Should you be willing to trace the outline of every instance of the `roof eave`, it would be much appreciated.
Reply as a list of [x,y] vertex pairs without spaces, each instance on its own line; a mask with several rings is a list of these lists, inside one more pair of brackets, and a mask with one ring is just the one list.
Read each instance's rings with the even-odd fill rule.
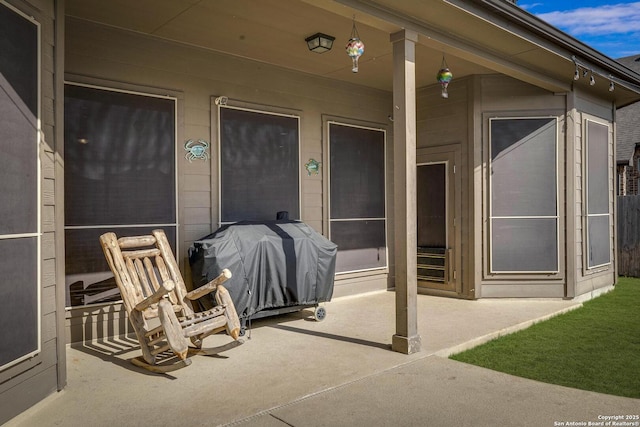
[[640,75],[622,64],[587,45],[514,4],[505,0],[470,0],[474,2],[501,15],[506,19],[523,27],[539,36],[556,44],[571,52],[572,56],[579,56],[580,60],[589,62],[598,67],[602,68],[608,73],[618,75],[617,83],[640,95]]

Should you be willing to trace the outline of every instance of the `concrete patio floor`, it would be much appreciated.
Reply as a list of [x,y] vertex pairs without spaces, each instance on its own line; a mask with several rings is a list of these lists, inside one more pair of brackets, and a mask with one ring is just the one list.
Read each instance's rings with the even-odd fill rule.
[[[381,291],[362,295],[338,298],[326,304],[327,316],[323,322],[314,322],[312,309],[254,321],[243,345],[215,357],[194,356],[191,366],[168,374],[152,374],[133,365],[127,360],[140,354],[137,341],[129,338],[114,338],[69,347],[67,351],[67,387],[8,422],[6,426],[132,426],[139,425],[206,426],[225,425],[260,426],[499,426],[557,426],[556,422],[599,422],[603,416],[637,414],[640,410],[640,400],[604,395],[531,381],[449,360],[446,356],[580,306],[580,302],[559,300],[459,300],[422,295],[418,296],[419,331],[422,341],[422,351],[411,356],[390,351],[391,336],[395,333],[395,296],[393,292]],[[224,334],[207,338],[209,346],[229,339]]]

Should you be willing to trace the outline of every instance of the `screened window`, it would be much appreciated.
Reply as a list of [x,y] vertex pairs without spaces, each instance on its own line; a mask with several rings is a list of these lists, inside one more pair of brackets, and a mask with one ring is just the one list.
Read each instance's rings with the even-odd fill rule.
[[490,218],[490,252],[491,272],[558,272],[558,262],[557,123],[555,118],[502,118],[490,120]]
[[260,112],[220,106],[220,149],[221,223],[228,223],[246,220],[253,221],[261,221],[276,220],[277,212],[288,212],[290,219],[300,219],[299,172],[299,117]]
[[0,324],[2,328],[2,344],[0,348],[0,370],[34,355],[40,351],[40,320],[39,267],[40,263],[39,160],[39,27],[37,23],[4,3],[0,3],[0,300],[3,304],[0,314]]
[[329,127],[330,161],[330,236],[332,241],[338,245],[338,251],[336,263],[336,272],[344,272],[387,267],[385,199],[385,132],[381,130],[351,126],[330,122]]
[[609,199],[609,159],[608,150],[609,140],[608,136],[609,130],[608,126],[587,120],[586,124],[587,166],[586,176],[587,182],[587,198],[586,202],[587,208],[587,267],[591,268],[609,264],[611,260],[610,255],[611,251]]
[[176,233],[176,162],[175,158],[176,140],[176,99],[73,84],[66,84],[65,89],[65,231],[67,306],[75,306],[121,299],[99,244],[99,235],[107,231],[113,231],[119,236],[147,234],[154,228],[163,228],[175,249]]

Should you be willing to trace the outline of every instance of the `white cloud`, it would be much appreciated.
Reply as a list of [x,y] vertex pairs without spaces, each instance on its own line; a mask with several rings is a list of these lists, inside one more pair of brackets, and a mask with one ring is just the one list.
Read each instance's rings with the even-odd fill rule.
[[535,8],[539,6],[543,5],[543,3],[538,3],[522,4],[518,3],[517,5],[523,9],[528,10]]
[[604,5],[597,7],[587,7],[564,11],[559,11],[537,14],[538,17],[551,24],[566,31],[571,34],[579,36],[584,35],[601,35],[620,34],[640,32],[640,2],[633,3]]

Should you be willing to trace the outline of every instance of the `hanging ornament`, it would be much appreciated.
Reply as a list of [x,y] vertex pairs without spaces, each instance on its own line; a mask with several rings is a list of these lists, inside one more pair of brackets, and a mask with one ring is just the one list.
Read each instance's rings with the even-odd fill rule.
[[441,67],[437,74],[436,79],[440,83],[442,90],[441,94],[442,98],[448,98],[448,94],[447,89],[449,84],[453,77],[453,75],[447,65],[444,56],[443,57]]
[[359,57],[363,55],[365,47],[363,42],[360,40],[358,32],[355,23],[355,14],[353,18],[353,23],[351,35],[350,39],[346,46],[346,51],[349,57],[351,57],[353,63],[352,68],[352,72],[357,73],[358,71],[358,61]]

